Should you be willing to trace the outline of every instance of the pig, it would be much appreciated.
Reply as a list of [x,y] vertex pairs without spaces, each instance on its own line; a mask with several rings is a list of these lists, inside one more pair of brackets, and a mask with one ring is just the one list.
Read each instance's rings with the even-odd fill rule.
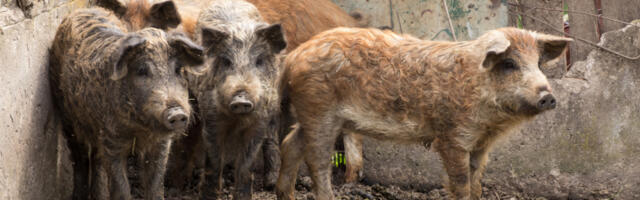
[[[115,13],[118,18],[124,23],[127,30],[132,31],[138,30],[149,27],[155,27],[167,31],[174,31],[181,32],[193,39],[193,34],[195,20],[199,11],[198,3],[194,5],[191,1],[187,2],[171,0],[154,1],[148,0],[98,0],[97,5]],[[202,134],[202,124],[196,115],[194,115],[187,129],[188,131],[181,137],[175,138],[171,150],[167,166],[166,178],[166,182],[168,188],[181,190],[185,192],[199,187],[203,179],[204,173],[203,169],[206,149],[204,143],[204,137]],[[193,108],[195,113],[197,113],[197,107],[195,97],[190,96],[190,103]],[[193,25],[191,27],[183,28],[183,26]],[[187,22],[183,24],[185,17]]]
[[[257,9],[266,22],[273,24],[282,24],[288,45],[284,52],[290,51],[316,34],[329,29],[342,26],[353,27],[367,26],[369,21],[367,16],[358,12],[348,14],[331,1],[327,0],[269,0],[265,1],[249,0]],[[194,125],[183,140],[179,140],[172,153],[181,156],[177,157],[171,156],[177,161],[170,161],[169,176],[173,187],[184,188],[186,183],[192,181],[195,168],[202,168],[203,164],[200,148],[204,146],[201,142],[203,137],[199,125]],[[281,117],[276,121],[279,131],[275,132],[268,132],[262,147],[265,163],[264,167],[265,176],[263,185],[265,189],[269,190],[275,185],[280,161],[279,152],[279,144],[285,134],[289,132],[289,127],[295,123],[287,106],[284,106]],[[209,1],[203,0],[188,1],[174,0],[178,8],[182,20],[177,29],[189,35],[192,39],[196,40],[197,19],[202,9],[208,7]],[[361,174],[362,162],[362,148],[358,135],[347,133],[344,140],[346,155],[346,182],[352,182],[357,180]],[[282,98],[283,104],[288,105],[288,101],[286,97]],[[198,180],[201,173],[195,173]],[[190,147],[190,149],[183,149],[183,147]]]
[[[286,52],[292,51],[315,35],[327,30],[338,27],[365,27],[369,25],[369,16],[357,11],[348,14],[337,5],[329,0],[247,0],[256,6],[267,22],[272,23],[281,23],[283,27],[288,44]],[[362,168],[363,164],[362,155],[362,146],[360,136],[353,132],[344,129],[343,139],[346,161],[345,182],[356,182],[362,175]],[[283,139],[286,134],[290,132],[290,128],[295,122],[288,105],[289,100],[286,94],[282,96],[282,115],[280,121],[279,136]],[[276,150],[269,151],[265,150],[265,159],[279,159],[278,155],[268,154]],[[275,179],[265,179],[265,186],[271,186],[275,184]]]
[[332,147],[341,129],[350,130],[369,137],[407,143],[431,144],[441,157],[448,177],[445,186],[453,199],[480,199],[482,190],[480,181],[487,162],[488,153],[497,140],[519,125],[556,106],[551,87],[539,66],[561,56],[571,39],[512,28],[505,28],[489,31],[475,40],[460,42],[441,42],[421,40],[411,36],[373,29],[337,28],[319,34],[288,54],[284,62],[284,70],[281,84],[291,99],[299,125],[286,137],[281,146],[282,165],[276,188],[277,199],[293,199],[295,178],[300,163],[303,158],[311,172],[316,200],[334,199],[330,181],[330,160]]
[[[256,6],[267,22],[272,23],[281,23],[283,27],[288,44],[286,52],[290,52],[309,39],[313,36],[327,30],[338,27],[365,27],[369,25],[369,17],[361,12],[355,11],[351,13],[347,13],[330,0],[247,0]],[[362,156],[362,145],[359,136],[355,133],[344,130],[343,139],[346,161],[345,182],[355,182],[360,177],[363,163]],[[283,138],[290,131],[290,127],[295,123],[295,119],[289,114],[291,112],[287,106],[289,101],[286,95],[281,98],[285,106],[281,106],[283,115],[280,120],[280,137]],[[270,186],[275,184],[275,179],[265,179],[265,185]],[[277,155],[269,155],[268,153],[273,151],[266,151],[265,159],[271,158],[278,160]]]
[[188,101],[187,74],[198,73],[206,69],[202,66],[203,58],[203,48],[179,33],[168,33],[155,28],[147,28],[133,32],[125,31],[125,26],[113,13],[101,8],[79,9],[66,16],[58,28],[49,55],[49,76],[55,111],[61,118],[63,130],[70,147],[74,170],[74,186],[73,199],[131,199],[130,188],[126,173],[127,157],[132,152],[139,156],[138,160],[142,169],[141,173],[145,199],[164,199],[163,179],[167,158],[173,138],[184,132],[192,113]]
[[235,189],[233,195],[235,199],[251,199],[252,181],[251,166],[269,132],[277,131],[276,118],[279,114],[279,81],[280,71],[279,53],[287,46],[280,24],[267,24],[253,5],[245,1],[217,0],[201,11],[197,21],[196,30],[198,41],[206,50],[204,64],[209,70],[193,80],[195,88],[192,89],[198,102],[200,112],[209,144],[209,159],[212,164],[213,175],[207,175],[205,189],[201,189],[203,198],[209,198],[213,187],[215,194],[222,190],[222,172],[227,160],[235,159],[234,166]]
[[96,4],[99,6],[111,11],[124,23],[127,30],[132,31],[140,30],[148,27],[152,27],[164,30],[168,30],[176,27],[181,24],[181,18],[176,5],[173,0],[162,0],[158,1],[144,0],[97,0]]

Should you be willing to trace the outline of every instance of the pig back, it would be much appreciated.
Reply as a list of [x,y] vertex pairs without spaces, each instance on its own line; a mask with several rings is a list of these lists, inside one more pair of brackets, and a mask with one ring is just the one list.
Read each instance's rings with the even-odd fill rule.
[[[296,108],[312,105],[323,105],[327,102],[335,102],[341,115],[351,119],[355,116],[378,116],[368,121],[377,120],[382,121],[389,120],[407,125],[406,133],[421,132],[446,126],[460,118],[467,117],[479,97],[477,87],[481,78],[477,70],[479,65],[477,61],[461,54],[469,43],[459,43],[423,41],[408,35],[400,35],[387,31],[382,31],[374,29],[338,28],[319,34],[289,54],[285,62],[285,75],[292,101]],[[327,93],[335,93],[335,100],[324,99]],[[309,98],[309,96],[316,96],[324,98]],[[332,91],[327,91],[327,86]]]
[[55,103],[62,112],[65,119],[72,122],[75,126],[92,131],[90,127],[104,127],[104,124],[113,121],[111,117],[117,109],[113,106],[118,100],[118,95],[109,93],[118,90],[118,86],[109,80],[109,70],[114,65],[112,55],[116,48],[116,44],[125,35],[122,24],[112,13],[100,8],[78,10],[68,15],[59,27],[50,52],[50,80]]

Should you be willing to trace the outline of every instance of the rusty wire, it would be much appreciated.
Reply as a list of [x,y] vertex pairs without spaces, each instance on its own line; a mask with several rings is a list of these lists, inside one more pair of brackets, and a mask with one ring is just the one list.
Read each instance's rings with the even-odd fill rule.
[[[605,51],[626,59],[632,60],[636,60],[640,59],[640,55],[634,56],[634,57],[626,55],[623,54],[603,46],[597,44],[593,42],[573,35],[568,33],[565,33],[564,30],[563,30],[556,28],[548,22],[544,20],[543,20],[529,15],[526,13],[534,9],[531,9],[525,12],[521,12],[508,10],[508,12],[529,18],[539,22],[547,26],[551,29],[558,32],[563,34],[566,36],[599,48]],[[638,25],[633,25],[636,26]]]

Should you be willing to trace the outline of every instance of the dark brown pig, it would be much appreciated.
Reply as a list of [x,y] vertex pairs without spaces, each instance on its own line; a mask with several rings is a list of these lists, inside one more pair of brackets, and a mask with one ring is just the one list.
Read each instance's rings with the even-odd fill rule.
[[202,65],[203,49],[181,34],[169,33],[153,28],[147,28],[134,32],[127,32],[124,24],[112,13],[101,8],[77,10],[65,17],[58,29],[50,51],[50,61],[49,76],[56,112],[61,115],[64,130],[70,146],[74,169],[74,199],[131,199],[130,188],[126,173],[127,156],[132,152],[139,156],[142,183],[145,199],[164,199],[163,179],[167,158],[173,138],[184,132],[192,114],[188,99],[186,74],[201,72],[203,67],[189,67]]
[[[155,1],[149,0],[98,0],[97,5],[112,11],[118,16],[125,25],[129,31],[139,30],[148,27],[154,27],[166,30],[181,32],[190,37],[194,37],[195,22],[200,9],[199,4],[205,2],[166,0]],[[174,140],[168,162],[165,182],[168,188],[180,190],[182,192],[189,192],[196,188],[201,184],[204,174],[204,164],[206,151],[202,127],[197,115],[194,115],[189,125],[188,130],[183,136]],[[190,96],[192,107],[197,107],[195,97]],[[197,113],[197,109],[193,110]]]
[[279,179],[276,187],[278,199],[293,199],[294,185],[299,164],[303,159],[311,171],[316,199],[322,200],[333,199],[330,178],[330,164],[328,159],[331,155],[333,145],[341,129],[380,139],[411,143],[433,144],[442,158],[449,179],[445,186],[453,199],[480,199],[482,190],[480,182],[487,160],[488,153],[495,141],[522,123],[556,106],[551,87],[538,66],[562,55],[570,39],[511,28],[500,29],[489,32],[472,41],[458,42],[438,42],[421,40],[411,36],[373,29],[337,28],[320,34],[291,52],[284,61],[283,85],[289,94],[300,126],[287,136],[282,145],[282,164]]
[[[367,17],[359,12],[348,14],[334,3],[328,0],[249,0],[257,9],[266,22],[274,24],[281,24],[283,28],[287,42],[286,52],[294,49],[300,44],[308,40],[314,35],[326,30],[337,27],[347,27],[366,26],[368,22]],[[173,151],[181,157],[170,157],[177,160],[169,163],[174,166],[169,167],[173,185],[177,187],[185,187],[184,183],[191,182],[193,171],[193,166],[201,166],[201,155],[196,155],[201,151],[192,149],[182,149],[182,147],[198,148],[204,146],[198,143],[200,135],[197,130],[191,128],[188,134]],[[277,177],[277,170],[280,161],[278,144],[285,135],[290,132],[289,127],[295,123],[295,119],[289,115],[288,107],[282,107],[285,114],[273,122],[278,126],[279,133],[273,133],[269,132],[262,146],[265,164],[265,176],[263,185],[268,189],[274,187]],[[209,0],[195,0],[191,1],[181,0],[175,0],[182,20],[178,29],[196,39],[197,19],[201,11],[208,6]],[[345,134],[344,143],[346,158],[346,182],[356,181],[362,166],[362,147],[357,135],[349,133]],[[288,100],[285,96],[282,100],[287,105]]]
[[278,82],[280,73],[278,54],[287,46],[280,25],[271,25],[263,21],[257,9],[251,4],[245,1],[223,0],[218,0],[211,3],[209,7],[201,11],[198,19],[196,32],[205,51],[205,66],[211,69],[201,76],[196,77],[194,93],[198,102],[207,137],[210,143],[208,155],[213,166],[213,175],[208,176],[206,180],[206,186],[203,190],[204,196],[208,197],[211,191],[221,191],[223,182],[222,175],[223,167],[228,160],[235,160],[234,171],[235,190],[233,194],[235,199],[251,199],[252,181],[251,167],[268,134],[276,131],[276,120],[280,107]]

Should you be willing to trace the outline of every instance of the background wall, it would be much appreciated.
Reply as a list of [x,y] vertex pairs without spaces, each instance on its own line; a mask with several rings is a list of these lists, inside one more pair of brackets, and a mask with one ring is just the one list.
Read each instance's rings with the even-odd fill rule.
[[51,102],[46,68],[47,50],[54,36],[57,27],[64,15],[77,8],[85,6],[89,3],[85,0],[40,0],[36,1],[20,0],[20,4],[14,0],[2,0],[0,4],[0,114],[0,161],[0,199],[69,199],[71,184],[71,167],[68,161],[65,144],[62,136],[53,131],[45,132],[45,127],[51,107]]
[[448,9],[453,23],[454,31],[449,30],[449,24],[443,4],[442,0],[332,0],[337,4],[347,11],[359,11],[369,16],[371,21],[371,26],[378,27],[386,26],[392,28],[395,32],[404,33],[409,33],[413,35],[424,39],[439,40],[453,40],[453,31],[459,40],[466,40],[475,38],[480,34],[488,30],[506,26],[508,22],[507,9],[506,4],[498,0],[447,0]]

